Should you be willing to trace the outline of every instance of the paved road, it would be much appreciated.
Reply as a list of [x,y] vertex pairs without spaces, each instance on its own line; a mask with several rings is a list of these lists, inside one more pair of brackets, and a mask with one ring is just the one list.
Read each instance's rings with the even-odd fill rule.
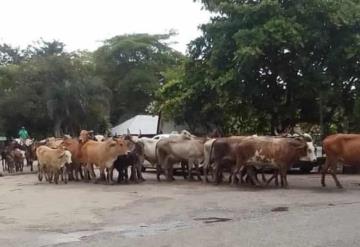
[[321,188],[319,175],[289,175],[290,189],[266,188],[234,187],[226,185],[216,186],[195,182],[188,182],[179,178],[175,183],[155,182],[155,174],[146,174],[147,179],[146,183],[135,185],[110,185],[75,183],[56,185],[37,182],[36,175],[24,175],[0,177],[0,246],[111,246],[230,246],[360,246],[360,176],[340,175],[339,177],[345,187],[344,191],[336,189],[329,176],[327,188]]

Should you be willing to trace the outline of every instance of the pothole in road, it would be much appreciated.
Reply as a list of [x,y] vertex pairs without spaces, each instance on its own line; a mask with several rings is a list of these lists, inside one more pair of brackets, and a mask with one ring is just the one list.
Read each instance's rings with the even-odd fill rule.
[[204,218],[194,218],[195,221],[202,221],[206,224],[216,223],[223,222],[231,221],[233,219],[228,218],[212,217],[206,217]]
[[289,211],[289,208],[287,207],[274,207],[276,208],[272,208],[271,211],[274,212],[284,212]]

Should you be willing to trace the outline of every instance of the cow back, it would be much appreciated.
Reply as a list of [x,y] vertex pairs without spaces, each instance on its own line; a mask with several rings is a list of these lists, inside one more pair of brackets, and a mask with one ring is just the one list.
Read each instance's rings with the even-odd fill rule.
[[359,153],[360,147],[360,134],[334,134],[336,135],[331,135],[325,138],[323,142],[323,148],[325,153],[327,157],[334,158],[343,162],[350,165],[355,165],[360,164],[360,157]]

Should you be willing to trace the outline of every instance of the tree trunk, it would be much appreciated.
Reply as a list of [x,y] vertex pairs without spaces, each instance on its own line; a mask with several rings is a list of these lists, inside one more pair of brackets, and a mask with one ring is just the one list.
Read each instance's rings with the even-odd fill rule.
[[319,101],[319,118],[320,134],[320,140],[323,140],[324,136],[324,121],[323,104],[323,94],[320,90]]
[[57,138],[61,137],[61,128],[62,120],[58,119],[59,120],[55,120],[54,129],[54,136]]

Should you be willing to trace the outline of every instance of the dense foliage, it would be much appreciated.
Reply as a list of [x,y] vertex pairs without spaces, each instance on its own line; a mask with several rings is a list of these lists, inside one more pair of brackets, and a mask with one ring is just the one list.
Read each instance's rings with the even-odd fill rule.
[[229,133],[243,133],[248,132],[269,133],[275,128],[283,129],[301,122],[320,124],[328,132],[330,127],[335,127],[335,131],[356,130],[360,128],[359,122],[360,30],[360,1],[356,0],[245,0],[202,0],[206,9],[215,12],[211,22],[202,26],[203,35],[189,44],[189,58],[178,78],[169,81],[159,92],[159,107],[169,117],[188,122],[190,126],[198,127],[206,122],[208,128],[216,126]]
[[103,45],[93,53],[82,51],[67,53],[62,42],[55,41],[49,42],[41,41],[37,44],[22,50],[5,44],[0,46],[0,134],[5,134],[9,136],[16,136],[17,131],[21,126],[25,126],[33,136],[61,135],[65,133],[76,135],[80,129],[92,129],[103,134],[112,124],[117,124],[122,118],[145,112],[146,107],[152,99],[152,94],[160,85],[161,73],[176,64],[182,56],[168,47],[164,41],[171,35],[158,35],[136,34],[135,35],[117,36],[105,41]]

